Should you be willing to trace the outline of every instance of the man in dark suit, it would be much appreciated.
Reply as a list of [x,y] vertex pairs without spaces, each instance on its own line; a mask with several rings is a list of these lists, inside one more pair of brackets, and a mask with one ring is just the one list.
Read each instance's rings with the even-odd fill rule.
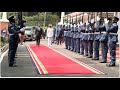
[[36,45],[39,46],[40,44],[41,35],[43,34],[43,29],[40,27],[36,26],[32,28],[35,29],[36,39]]

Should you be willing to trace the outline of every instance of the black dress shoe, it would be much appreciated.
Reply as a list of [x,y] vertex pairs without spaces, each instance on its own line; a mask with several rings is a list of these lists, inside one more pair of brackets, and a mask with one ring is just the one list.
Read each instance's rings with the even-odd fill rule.
[[92,56],[87,56],[87,58],[92,58]]
[[99,60],[99,58],[92,58],[92,60]]
[[84,55],[84,53],[80,53],[80,55]]
[[107,63],[107,61],[101,61],[98,63]]
[[114,67],[115,66],[115,62],[114,64],[109,63],[111,64],[106,64],[106,66],[110,67]]
[[18,67],[18,65],[9,65],[9,67]]

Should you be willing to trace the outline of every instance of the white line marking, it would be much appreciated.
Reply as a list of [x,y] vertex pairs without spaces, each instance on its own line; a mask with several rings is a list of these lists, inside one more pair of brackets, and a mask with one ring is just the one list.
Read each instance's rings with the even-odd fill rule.
[[28,46],[29,48],[32,53],[32,54],[40,66],[44,74],[48,74],[48,72],[42,63],[38,58],[36,54],[34,52],[30,47],[28,44]]
[[8,51],[8,49],[1,55],[0,59],[0,63],[1,63],[5,55]]
[[97,74],[106,74],[102,72],[86,64],[76,59],[71,56],[67,55],[62,54],[64,53],[59,52],[51,47],[46,46],[48,45],[42,44],[43,45],[55,51],[64,56],[68,58],[81,65],[94,72]]
[[29,48],[28,45],[25,44],[25,47],[26,45],[28,52],[29,50],[30,55],[34,62],[40,74],[42,74],[42,73],[39,68],[36,62],[34,61],[36,61],[33,57],[32,53]]

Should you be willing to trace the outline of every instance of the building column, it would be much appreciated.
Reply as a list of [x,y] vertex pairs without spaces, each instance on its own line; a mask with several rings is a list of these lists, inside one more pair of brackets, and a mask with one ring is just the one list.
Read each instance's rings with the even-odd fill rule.
[[61,21],[59,21],[63,24],[64,24],[63,19],[63,18],[65,14],[65,12],[61,12]]

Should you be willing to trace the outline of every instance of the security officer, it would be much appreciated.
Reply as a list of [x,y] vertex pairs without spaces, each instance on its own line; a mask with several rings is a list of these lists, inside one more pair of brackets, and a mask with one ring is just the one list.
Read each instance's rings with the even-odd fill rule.
[[[110,57],[111,61],[110,64],[107,64],[108,68],[109,67],[117,65],[115,64],[116,58],[116,44],[118,41],[118,36],[117,38],[118,34],[117,36],[118,28],[117,22],[119,21],[119,18],[117,17],[113,17],[112,20],[112,25],[110,26],[107,24],[105,25],[107,29],[108,27],[107,31],[107,34],[110,34],[108,36],[108,40],[110,52]],[[107,22],[108,22],[108,21],[107,20]]]
[[92,60],[99,60],[99,52],[100,40],[99,42],[100,36],[100,31],[99,26],[100,28],[100,23],[102,22],[102,18],[101,20],[97,15],[97,20],[95,24],[95,28],[94,39],[94,58],[93,56]]
[[93,35],[94,31],[94,20],[92,19],[90,23],[89,21],[88,30],[88,49],[89,53],[88,51],[88,57],[86,58],[92,58],[93,56],[93,43],[94,33]]
[[82,38],[83,38],[83,34],[85,29],[85,27],[84,27],[82,22],[80,22],[80,31],[79,29],[80,33],[80,55],[84,55],[84,43],[82,42],[84,42]]
[[[107,58],[108,46],[108,35],[106,33],[107,28],[105,28],[105,23],[102,22],[100,26],[101,35],[100,39],[102,52],[102,61],[99,62],[102,63],[106,63],[107,62]],[[109,26],[111,24],[109,21]],[[106,17],[104,20],[105,22]],[[110,19],[109,18],[109,20],[110,20]]]
[[82,38],[84,46],[85,53],[83,54],[86,56],[88,56],[88,22],[84,23],[83,36]]
[[[16,66],[14,62],[15,61],[14,57],[15,59],[15,55],[18,43],[19,37],[18,35],[19,33],[25,31],[22,29],[18,28],[16,24],[15,25],[15,21],[14,16],[11,16],[7,19],[9,20],[8,29],[9,34],[8,39],[9,46],[8,57],[8,62],[10,67]],[[20,30],[19,31],[19,29],[20,29]]]

